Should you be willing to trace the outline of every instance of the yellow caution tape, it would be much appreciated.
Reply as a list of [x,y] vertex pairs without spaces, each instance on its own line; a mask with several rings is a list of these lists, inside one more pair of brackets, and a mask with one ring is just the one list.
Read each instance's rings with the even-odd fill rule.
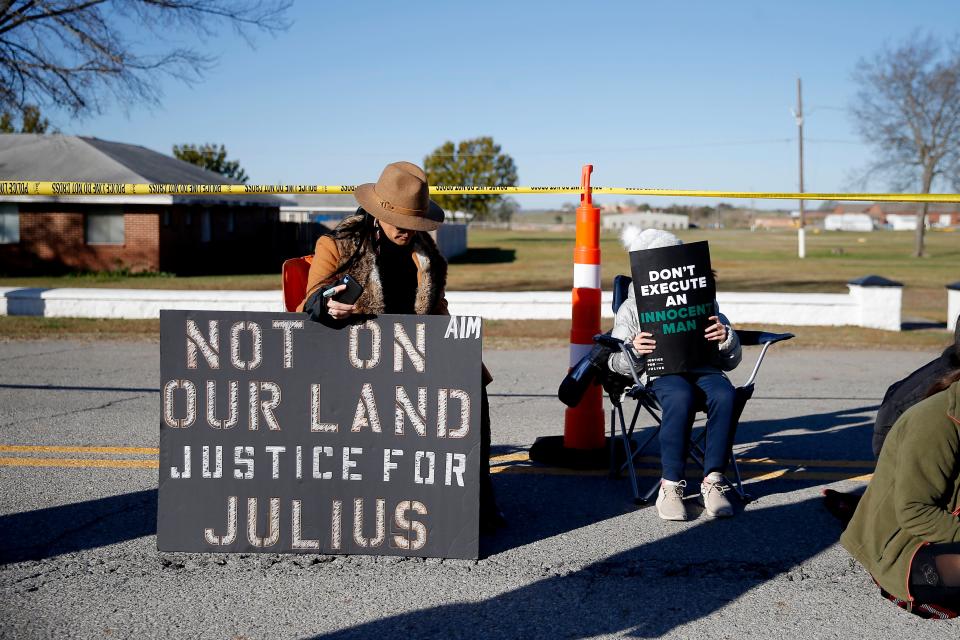
[[[158,184],[136,184],[89,182],[13,181],[0,181],[0,196],[117,196],[178,195],[201,196],[331,194],[351,194],[356,188],[352,185],[304,185]],[[943,194],[837,193],[815,192],[802,193],[790,192],[764,192],[701,190],[681,190],[642,188],[591,187],[594,195],[652,196],[661,197],[700,197],[724,199],[762,199],[907,202],[960,203],[960,194],[953,193]],[[547,186],[541,187],[441,186],[430,186],[431,195],[465,195],[580,194],[580,186]]]

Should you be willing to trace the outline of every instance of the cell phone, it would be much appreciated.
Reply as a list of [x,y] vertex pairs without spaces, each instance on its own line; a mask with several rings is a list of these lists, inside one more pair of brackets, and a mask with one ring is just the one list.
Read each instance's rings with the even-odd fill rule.
[[342,285],[346,285],[346,289],[331,297],[332,299],[343,304],[353,305],[362,294],[364,290],[363,286],[348,274],[344,274],[339,280],[331,286],[336,287]]

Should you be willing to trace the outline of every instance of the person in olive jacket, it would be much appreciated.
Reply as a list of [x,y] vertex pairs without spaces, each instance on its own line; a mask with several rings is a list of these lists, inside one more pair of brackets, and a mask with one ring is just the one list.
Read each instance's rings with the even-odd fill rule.
[[926,618],[954,618],[960,610],[960,437],[960,368],[944,376],[931,390],[932,394],[906,411],[892,428],[881,451],[874,475],[849,524],[841,537],[841,543],[870,573],[887,597],[902,607]]

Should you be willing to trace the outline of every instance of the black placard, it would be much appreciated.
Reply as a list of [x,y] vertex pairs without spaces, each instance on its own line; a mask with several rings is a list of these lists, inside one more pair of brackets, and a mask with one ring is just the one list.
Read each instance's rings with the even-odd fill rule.
[[653,336],[657,343],[655,351],[646,357],[647,374],[662,375],[687,371],[699,366],[711,363],[717,351],[717,344],[708,342],[704,336],[709,317],[715,314],[715,282],[712,274],[708,243],[704,241],[689,244],[630,252],[631,266],[640,328]]
[[160,456],[157,545],[161,551],[338,553],[465,558],[477,558],[481,383],[481,320],[477,317],[385,315],[337,331],[309,321],[303,314],[182,311],[162,311],[161,316],[161,387]]

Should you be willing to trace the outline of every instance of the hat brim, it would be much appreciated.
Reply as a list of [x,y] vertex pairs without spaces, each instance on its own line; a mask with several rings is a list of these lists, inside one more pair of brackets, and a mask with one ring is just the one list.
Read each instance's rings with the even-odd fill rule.
[[374,183],[369,183],[356,186],[354,196],[363,209],[379,220],[403,229],[422,231],[434,231],[443,223],[445,216],[443,209],[433,201],[429,200],[428,210],[422,215],[404,214],[382,208],[379,203],[379,199],[374,190]]

